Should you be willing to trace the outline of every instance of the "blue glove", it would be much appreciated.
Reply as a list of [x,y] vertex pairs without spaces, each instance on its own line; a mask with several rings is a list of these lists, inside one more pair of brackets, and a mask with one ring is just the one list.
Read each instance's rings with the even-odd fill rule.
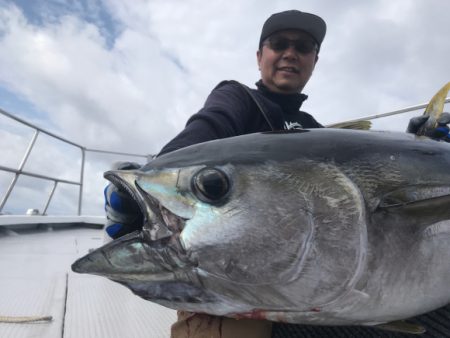
[[[431,138],[437,140],[442,140],[448,142],[450,142],[449,128],[448,125],[450,122],[450,113],[444,112],[437,121],[437,127],[433,131],[426,135]],[[429,117],[421,115],[423,116],[414,117],[410,119],[406,132],[416,134],[421,126],[427,121]]]
[[[106,216],[107,218],[105,229],[107,233],[111,238],[115,239],[133,231],[141,229],[143,222],[143,216],[137,204],[128,194],[111,183],[104,190]],[[140,168],[140,165],[130,162],[123,162],[115,166],[115,169],[124,170],[136,169]]]

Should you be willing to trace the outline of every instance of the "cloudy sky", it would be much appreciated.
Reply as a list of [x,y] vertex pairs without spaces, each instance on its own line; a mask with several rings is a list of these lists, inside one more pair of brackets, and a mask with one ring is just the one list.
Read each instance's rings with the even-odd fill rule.
[[[310,97],[302,107],[324,124],[390,111],[427,102],[440,87],[450,80],[450,0],[374,0],[370,1],[288,0],[218,0],[212,1],[190,0],[82,0],[78,1],[36,0],[0,1],[0,108],[85,147],[143,154],[154,154],[181,130],[189,116],[198,110],[213,87],[223,79],[236,79],[252,87],[259,78],[255,55],[261,27],[269,14],[289,9],[308,11],[322,16],[328,24],[328,30],[313,77],[304,91]],[[72,180],[79,180],[80,150],[39,136],[36,147],[24,169]],[[34,131],[0,116],[0,165],[17,168]],[[85,176],[86,181],[83,211],[88,214],[102,214],[102,174],[113,161],[125,158],[88,153]],[[42,210],[51,187],[50,182],[21,178],[3,212],[24,212],[28,207]],[[60,185],[57,189],[49,213],[76,212],[77,187]],[[375,121],[375,129],[404,130],[409,118],[421,112]],[[13,176],[0,172],[0,199]]]

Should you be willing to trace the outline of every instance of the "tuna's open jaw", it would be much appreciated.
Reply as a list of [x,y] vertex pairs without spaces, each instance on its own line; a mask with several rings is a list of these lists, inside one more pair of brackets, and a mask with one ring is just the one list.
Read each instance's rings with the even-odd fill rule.
[[145,299],[153,301],[172,308],[185,308],[193,305],[188,304],[208,303],[215,302],[216,298],[213,294],[195,285],[192,281],[192,271],[195,267],[183,257],[179,255],[169,246],[154,248],[147,243],[142,232],[134,232],[115,240],[79,259],[72,266],[72,270],[79,273],[93,274],[103,276],[124,285],[137,295]]
[[184,219],[172,213],[154,198],[148,194],[135,182],[137,173],[133,171],[111,171],[105,173],[105,177],[125,191],[137,202],[144,216],[143,231],[131,233],[115,240],[79,259],[72,266],[73,271],[81,273],[95,274],[107,277],[117,281],[126,281],[140,279],[144,275],[146,280],[163,281],[173,281],[175,271],[196,265],[189,260],[179,240],[179,235],[184,225]]
[[172,213],[155,198],[144,191],[135,180],[143,173],[130,171],[112,171],[105,174],[106,178],[129,193],[132,198],[137,202],[144,216],[143,229],[123,236],[99,248],[76,261],[72,266],[72,271],[103,276],[124,285],[141,297],[172,308],[198,309],[195,304],[215,303],[217,299],[215,295],[197,286],[196,268],[197,264],[186,252],[181,244],[179,236],[186,220]]
[[138,183],[136,179],[140,173],[135,171],[109,171],[105,173],[104,177],[129,194],[132,199],[137,203],[144,217],[143,227],[143,231],[148,237],[147,239],[151,241],[167,241],[171,238],[173,239],[178,238],[179,234],[184,227],[185,219],[179,217],[171,212],[166,208],[155,198],[146,192]]
[[160,261],[161,257],[150,247],[146,243],[142,232],[133,232],[109,243],[79,259],[72,265],[72,270],[79,273],[93,274],[107,277],[119,281],[125,281],[130,279],[139,278],[140,275],[153,275],[155,280],[172,280],[171,272],[163,268]]

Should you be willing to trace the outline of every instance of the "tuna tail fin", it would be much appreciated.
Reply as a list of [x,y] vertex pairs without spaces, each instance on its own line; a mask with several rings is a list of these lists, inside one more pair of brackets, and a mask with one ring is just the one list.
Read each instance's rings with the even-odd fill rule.
[[370,130],[371,126],[371,121],[367,120],[362,120],[358,121],[353,121],[338,123],[326,126],[329,128],[349,129],[364,130]]
[[391,322],[377,325],[374,327],[384,330],[393,332],[397,332],[411,334],[419,335],[425,333],[426,329],[422,326],[418,324],[410,323],[403,321],[395,321]]

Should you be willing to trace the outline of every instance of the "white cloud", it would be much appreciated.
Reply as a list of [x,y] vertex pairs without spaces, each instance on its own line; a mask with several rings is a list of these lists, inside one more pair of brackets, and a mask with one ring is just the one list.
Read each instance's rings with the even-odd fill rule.
[[[77,17],[64,16],[57,22],[52,22],[42,27],[29,24],[17,8],[11,7],[0,10],[2,21],[8,21],[7,29],[0,41],[3,49],[14,53],[2,53],[0,57],[0,76],[4,84],[9,88],[20,93],[48,113],[53,122],[71,139],[89,146],[112,146],[117,149],[122,149],[124,143],[135,144],[140,152],[155,152],[168,140],[166,131],[172,127],[162,116],[171,109],[166,104],[171,101],[173,95],[180,96],[178,90],[184,90],[182,83],[183,73],[171,62],[160,53],[160,49],[156,40],[137,31],[125,30],[117,39],[114,48],[109,50],[95,25],[80,21]],[[148,145],[140,142],[148,134]]]
[[[61,16],[49,11],[38,25],[29,21],[15,5],[0,2],[0,49],[7,52],[0,53],[0,85],[28,101],[48,116],[57,133],[84,146],[137,153],[155,153],[183,127],[188,117],[200,108],[211,89],[223,79],[237,79],[251,86],[258,78],[255,54],[262,24],[271,13],[293,8],[312,12],[322,16],[327,21],[328,31],[313,78],[305,89],[309,97],[303,108],[325,124],[382,112],[426,102],[445,83],[450,80],[448,60],[450,46],[447,42],[449,3],[437,0],[361,1],[304,1],[300,4],[293,0],[275,1],[237,0],[204,2],[200,0],[170,1],[161,0],[124,2],[115,0],[94,3],[88,22],[83,17],[83,6]],[[103,179],[100,174],[110,165],[107,159],[90,155],[92,162],[86,166],[86,210],[101,213]],[[60,175],[73,175],[73,169],[79,167],[79,158],[59,146],[35,159],[35,168]],[[16,145],[23,136],[15,136],[8,130],[12,146],[5,151],[7,164],[17,163],[17,154],[23,151],[23,145]],[[119,25],[113,42],[104,22],[97,21],[104,6]],[[376,128],[404,130],[409,116],[375,122]],[[41,119],[33,121],[45,127],[49,123]],[[50,165],[51,161],[60,155],[62,159]],[[65,201],[67,207],[74,202]]]

